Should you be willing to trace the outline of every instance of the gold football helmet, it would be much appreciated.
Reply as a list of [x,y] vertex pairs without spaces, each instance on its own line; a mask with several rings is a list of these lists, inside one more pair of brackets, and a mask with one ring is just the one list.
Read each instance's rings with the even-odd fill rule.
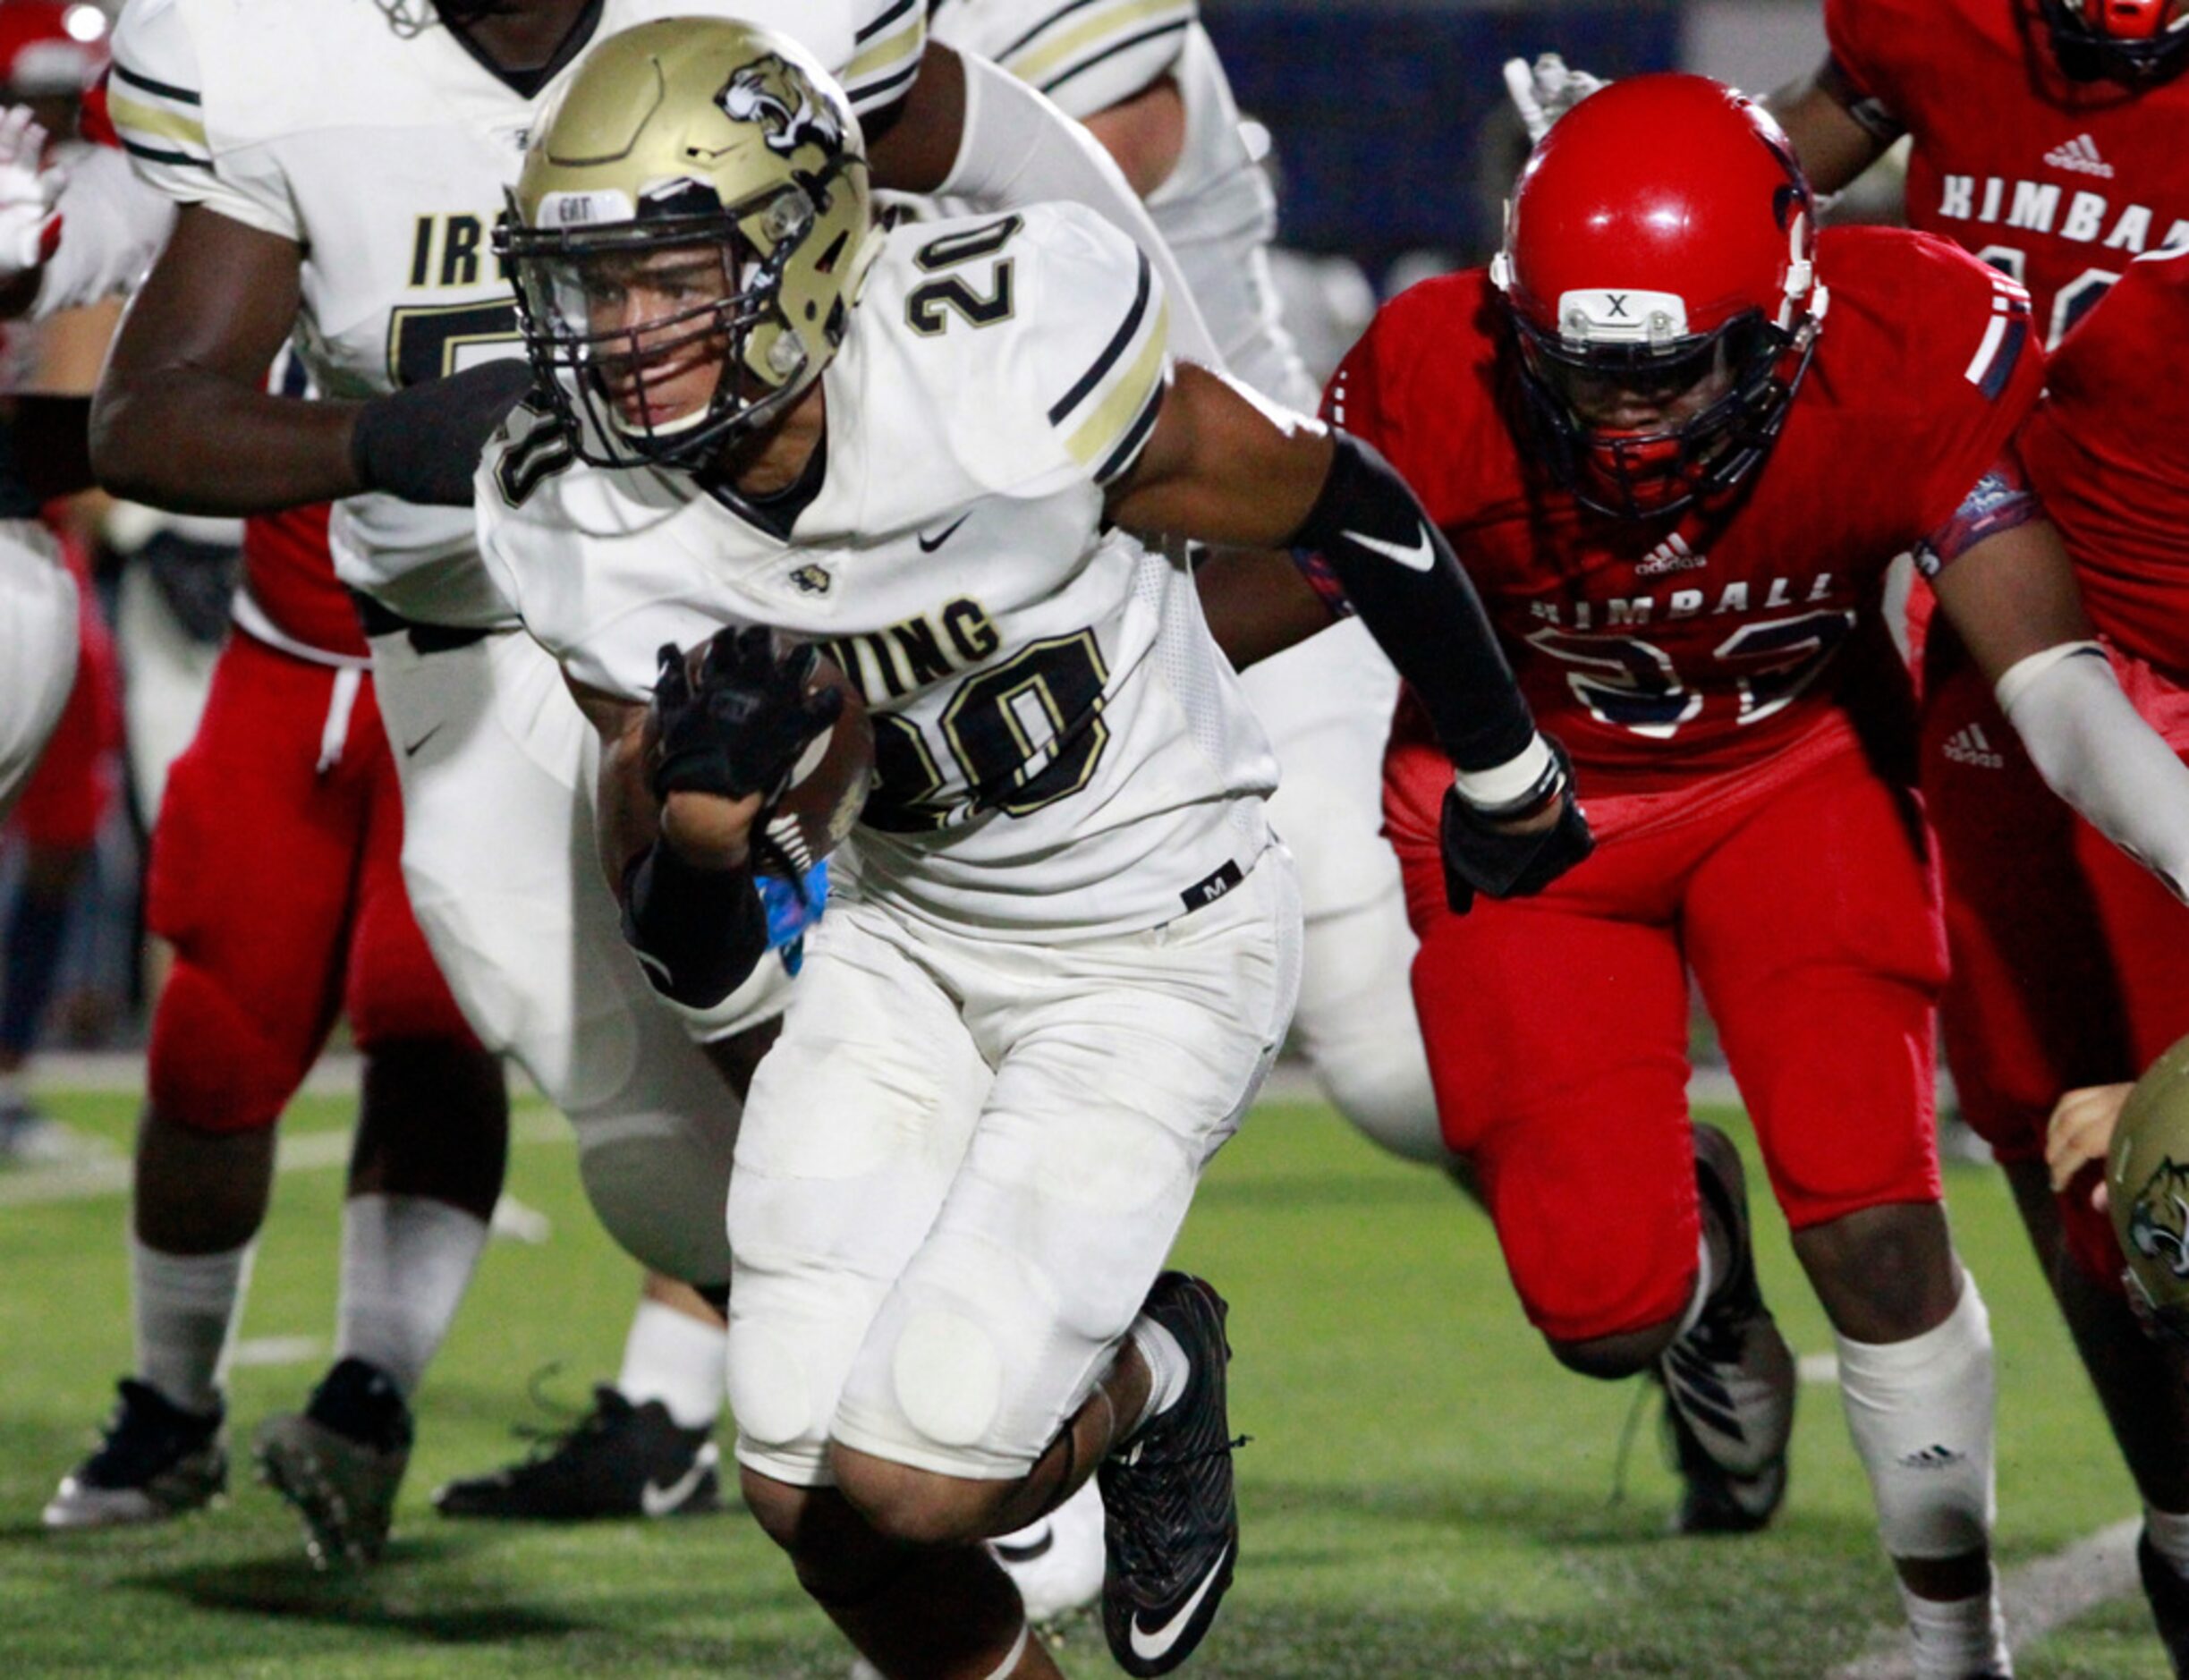
[[534,367],[581,458],[601,464],[705,464],[733,433],[764,424],[812,384],[842,341],[860,284],[876,252],[863,139],[844,93],[801,47],[774,32],[727,20],[670,19],[640,25],[595,45],[533,136],[496,249],[513,266],[520,321]]
[[2107,1164],[2108,1202],[2115,1230],[2125,1257],[2131,1299],[2151,1328],[2166,1338],[2189,1343],[2189,1039],[2184,1039],[2160,1056],[2133,1088],[2118,1117]]

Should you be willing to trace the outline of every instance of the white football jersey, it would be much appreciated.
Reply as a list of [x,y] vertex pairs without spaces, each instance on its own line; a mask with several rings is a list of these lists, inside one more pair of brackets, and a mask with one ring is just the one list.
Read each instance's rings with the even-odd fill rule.
[[[585,45],[645,21],[681,15],[730,16],[778,29],[804,45],[840,80],[863,119],[889,109],[912,84],[925,38],[924,0],[605,0],[594,26],[530,94],[503,79],[428,12],[413,5],[401,21],[383,0],[130,0],[115,31],[109,107],[124,146],[147,180],[178,201],[199,204],[302,246],[299,351],[318,387],[330,398],[363,398],[493,359],[521,354],[511,285],[491,252],[491,237],[536,118],[569,80]],[[330,534],[339,574],[403,615],[437,623],[493,628],[513,621],[476,564],[471,516],[370,494],[338,504]]]
[[1167,306],[1145,255],[1091,210],[1050,204],[1012,215],[912,225],[886,237],[841,347],[822,375],[827,419],[819,488],[779,538],[678,471],[574,465],[561,433],[542,416],[521,410],[482,461],[478,507],[481,554],[530,630],[581,683],[637,701],[650,696],[661,646],[694,647],[725,624],[761,624],[822,644],[861,690],[876,726],[878,782],[838,889],[946,925],[997,929],[1037,942],[1150,927],[1219,895],[1268,843],[1261,807],[1277,767],[1229,668],[1209,638],[1190,576],[1103,519],[1103,488],[1139,457],[1167,386]]
[[935,39],[992,59],[1082,121],[1139,93],[1166,75],[1175,78],[1185,110],[1186,132],[1181,158],[1170,175],[1145,201],[1151,217],[1173,252],[1231,372],[1271,397],[1311,412],[1319,395],[1283,328],[1264,248],[1276,233],[1276,200],[1262,168],[1246,142],[1228,81],[1213,44],[1198,21],[1196,0],[939,0],[929,24]]

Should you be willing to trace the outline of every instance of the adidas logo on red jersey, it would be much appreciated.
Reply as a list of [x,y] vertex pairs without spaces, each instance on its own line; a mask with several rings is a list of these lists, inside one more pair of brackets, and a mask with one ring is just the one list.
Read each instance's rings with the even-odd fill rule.
[[1707,556],[1693,552],[1678,534],[1675,533],[1655,547],[1634,565],[1637,577],[1650,577],[1705,566],[1708,563]]
[[2048,165],[2066,171],[2110,179],[2117,174],[2114,167],[2101,158],[2092,137],[2086,132],[2061,143],[2044,154],[2044,160]]
[[1990,769],[1998,769],[2004,767],[2003,755],[1992,749],[1981,725],[1973,722],[1950,736],[1942,749],[1944,756],[1950,761]]

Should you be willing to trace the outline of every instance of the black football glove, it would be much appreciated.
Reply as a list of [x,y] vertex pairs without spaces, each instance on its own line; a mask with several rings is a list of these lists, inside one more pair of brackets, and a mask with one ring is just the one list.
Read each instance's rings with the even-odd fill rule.
[[834,688],[806,692],[819,653],[812,643],[801,644],[778,658],[769,630],[750,625],[717,632],[706,647],[696,687],[688,677],[684,653],[672,643],[662,646],[653,702],[659,730],[661,756],[653,776],[653,792],[663,801],[673,792],[701,792],[737,800],[758,794],[771,802],[779,795],[801,754],[813,739],[833,725],[843,709],[843,692]]
[[402,387],[368,401],[356,415],[351,445],[351,462],[364,487],[424,505],[471,506],[475,502],[474,479],[485,447],[505,419],[532,387],[531,368],[524,360],[498,359],[446,377]]
[[1496,825],[1525,815],[1527,801],[1516,810],[1488,814],[1464,799],[1455,786],[1447,790],[1442,808],[1441,848],[1448,903],[1455,914],[1466,914],[1477,893],[1500,899],[1533,895],[1588,856],[1595,843],[1574,792],[1572,761],[1559,742],[1546,734],[1543,737],[1554,758],[1557,775],[1552,786],[1531,798],[1534,810],[1554,797],[1561,804],[1557,821],[1540,832],[1517,833]]

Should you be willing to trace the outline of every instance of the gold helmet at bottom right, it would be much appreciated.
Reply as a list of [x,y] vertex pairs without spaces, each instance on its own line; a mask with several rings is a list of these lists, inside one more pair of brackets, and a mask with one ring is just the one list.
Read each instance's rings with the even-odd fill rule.
[[2114,1228],[2124,1255],[2130,1291],[2155,1333],[2189,1345],[2189,1037],[2162,1053],[2134,1085],[2118,1117],[2107,1164],[2108,1193]]

